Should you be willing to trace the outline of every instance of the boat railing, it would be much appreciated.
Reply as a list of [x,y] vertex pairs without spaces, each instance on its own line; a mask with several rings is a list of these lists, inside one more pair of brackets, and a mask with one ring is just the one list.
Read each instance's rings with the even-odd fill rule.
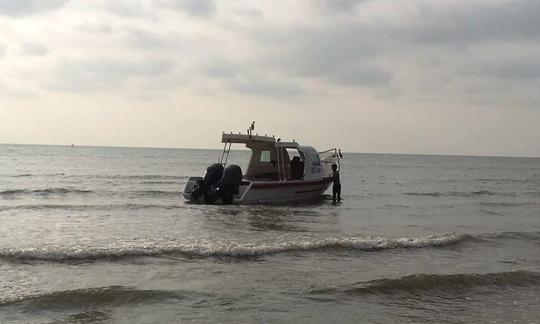
[[325,175],[330,176],[332,172],[331,168],[332,164],[336,164],[339,171],[341,167],[341,160],[343,156],[341,152],[341,149],[336,148],[332,148],[327,150],[326,150],[319,152],[318,152],[320,160],[323,166]]

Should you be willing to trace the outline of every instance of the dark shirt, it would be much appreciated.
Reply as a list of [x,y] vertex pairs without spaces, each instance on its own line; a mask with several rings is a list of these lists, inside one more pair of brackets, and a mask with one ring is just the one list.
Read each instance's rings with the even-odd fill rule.
[[340,184],[340,178],[339,171],[334,171],[332,174],[332,178],[333,182],[335,185]]

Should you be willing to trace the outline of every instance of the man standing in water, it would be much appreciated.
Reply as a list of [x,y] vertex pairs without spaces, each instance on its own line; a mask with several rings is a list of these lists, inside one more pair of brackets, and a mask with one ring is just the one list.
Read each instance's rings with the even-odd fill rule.
[[332,164],[332,168],[333,192],[333,202],[335,205],[336,201],[336,195],[337,197],[337,202],[340,202],[341,198],[341,188],[339,170],[338,172],[337,164]]

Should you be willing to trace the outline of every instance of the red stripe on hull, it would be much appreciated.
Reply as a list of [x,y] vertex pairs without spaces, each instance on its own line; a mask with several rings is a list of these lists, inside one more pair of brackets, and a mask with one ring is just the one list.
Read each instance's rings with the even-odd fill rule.
[[300,181],[296,182],[285,181],[281,182],[281,181],[273,183],[253,184],[251,188],[252,189],[256,190],[257,189],[278,189],[286,187],[307,186],[319,185],[324,184],[329,184],[332,180],[332,179],[328,177],[321,180],[313,181]]

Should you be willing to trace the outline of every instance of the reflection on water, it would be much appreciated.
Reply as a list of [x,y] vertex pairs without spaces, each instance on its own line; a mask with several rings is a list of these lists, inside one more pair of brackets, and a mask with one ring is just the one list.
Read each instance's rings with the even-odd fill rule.
[[201,210],[207,223],[213,226],[239,227],[246,230],[269,231],[304,232],[317,232],[317,226],[321,226],[339,223],[338,217],[339,213],[334,209],[327,210],[323,208],[315,209],[315,207],[321,207],[327,203],[325,199],[313,202],[292,204],[240,205],[230,205],[226,206],[218,205],[208,206]]

